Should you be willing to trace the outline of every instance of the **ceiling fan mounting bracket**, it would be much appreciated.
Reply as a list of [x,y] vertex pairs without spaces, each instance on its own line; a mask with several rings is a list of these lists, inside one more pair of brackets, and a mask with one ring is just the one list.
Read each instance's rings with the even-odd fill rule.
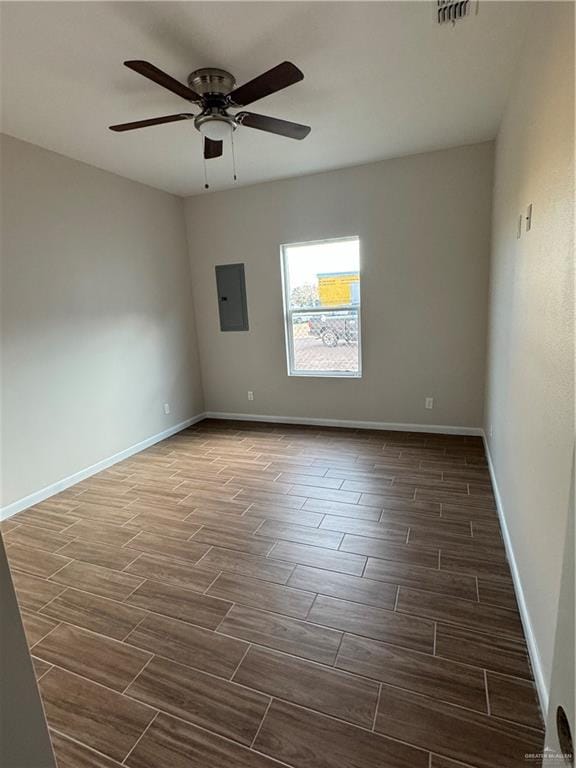
[[196,70],[191,73],[187,79],[188,84],[191,89],[202,96],[213,95],[225,97],[235,88],[236,82],[234,77],[228,72],[222,69],[209,67]]

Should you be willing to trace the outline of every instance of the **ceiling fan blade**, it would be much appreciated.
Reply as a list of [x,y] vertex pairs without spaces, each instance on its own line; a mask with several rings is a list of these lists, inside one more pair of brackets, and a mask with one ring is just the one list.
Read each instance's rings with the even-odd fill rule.
[[303,73],[292,63],[287,61],[280,64],[236,89],[229,94],[229,98],[231,102],[238,106],[245,106],[273,93],[283,89],[304,79]]
[[166,116],[139,121],[120,124],[109,126],[110,130],[117,132],[129,131],[131,130],[177,121],[188,120],[194,117],[194,115],[189,113],[183,113]]
[[304,139],[312,129],[308,126],[267,116],[249,112],[241,112],[236,115],[236,119],[243,125],[252,128],[284,136],[290,138],[300,140]]
[[204,142],[204,159],[210,159],[222,156],[223,152],[223,143],[221,140],[215,141],[205,137]]
[[200,95],[150,63],[145,61],[138,60],[124,61],[125,66],[189,101],[201,101]]

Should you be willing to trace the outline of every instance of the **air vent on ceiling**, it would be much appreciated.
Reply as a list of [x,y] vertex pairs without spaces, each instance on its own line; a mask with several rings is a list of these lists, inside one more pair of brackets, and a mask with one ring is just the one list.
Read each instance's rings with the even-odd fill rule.
[[437,0],[437,18],[438,24],[453,23],[466,17],[469,13],[471,4],[470,0]]

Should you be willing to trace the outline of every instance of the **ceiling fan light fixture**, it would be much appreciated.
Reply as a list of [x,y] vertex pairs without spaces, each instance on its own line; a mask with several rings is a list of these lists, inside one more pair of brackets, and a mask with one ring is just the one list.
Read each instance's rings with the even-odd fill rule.
[[198,130],[203,134],[203,136],[213,141],[222,141],[229,138],[235,126],[228,119],[214,116],[206,118],[201,121],[198,121],[197,126]]

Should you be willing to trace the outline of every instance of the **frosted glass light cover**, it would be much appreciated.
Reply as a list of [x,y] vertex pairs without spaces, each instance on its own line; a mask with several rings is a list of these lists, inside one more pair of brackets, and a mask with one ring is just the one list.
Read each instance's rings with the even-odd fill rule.
[[207,120],[201,123],[199,127],[200,132],[206,137],[214,141],[220,141],[229,137],[232,131],[232,127],[228,121],[217,119],[210,119],[212,120]]

